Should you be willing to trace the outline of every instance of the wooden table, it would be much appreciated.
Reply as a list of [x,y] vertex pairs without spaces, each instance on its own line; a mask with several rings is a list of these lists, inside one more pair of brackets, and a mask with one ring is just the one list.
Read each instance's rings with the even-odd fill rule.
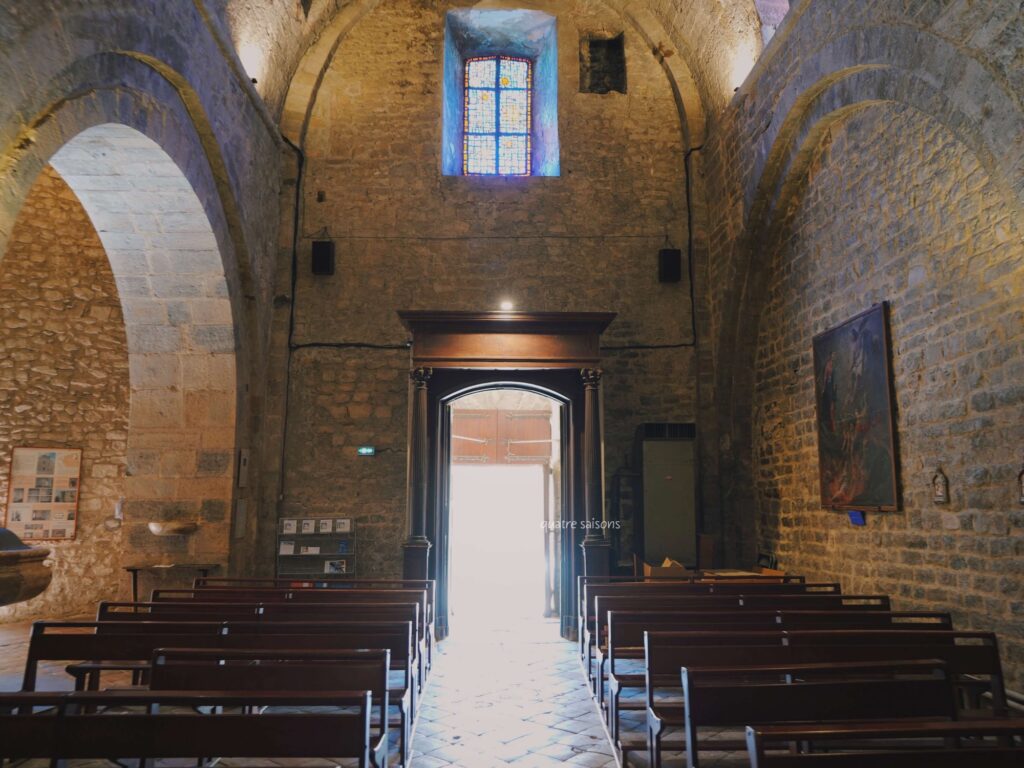
[[201,577],[206,578],[211,571],[220,567],[220,563],[171,563],[165,564],[130,565],[123,568],[131,574],[132,590],[132,602],[138,602],[138,589],[139,575],[140,571],[165,572],[176,570],[195,571]]

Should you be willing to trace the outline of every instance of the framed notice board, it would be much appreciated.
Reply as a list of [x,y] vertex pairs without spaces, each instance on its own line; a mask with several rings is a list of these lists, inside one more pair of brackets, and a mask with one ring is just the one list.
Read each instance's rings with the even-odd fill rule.
[[15,447],[13,451],[9,478],[7,502],[4,525],[24,541],[59,540],[74,539],[76,534],[81,475],[81,449]]

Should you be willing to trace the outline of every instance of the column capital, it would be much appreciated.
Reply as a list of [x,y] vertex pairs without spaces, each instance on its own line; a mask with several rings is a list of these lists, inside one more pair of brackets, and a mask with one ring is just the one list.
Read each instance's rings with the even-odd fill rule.
[[429,367],[420,367],[411,370],[409,374],[410,380],[416,388],[422,389],[426,389],[429,381],[433,373],[433,369]]
[[581,378],[585,389],[595,389],[599,388],[603,374],[603,370],[599,368],[585,368],[580,371]]

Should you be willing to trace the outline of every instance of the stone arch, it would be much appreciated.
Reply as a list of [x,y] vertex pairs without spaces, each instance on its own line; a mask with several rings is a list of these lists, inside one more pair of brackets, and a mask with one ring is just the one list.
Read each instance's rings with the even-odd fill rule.
[[[231,472],[235,438],[235,328],[218,243],[200,202],[179,167],[153,140],[122,124],[103,123],[80,132],[52,156],[50,163],[81,201],[97,231],[113,270],[125,319],[130,366],[131,401],[129,422],[126,519],[132,527],[154,520],[175,519],[201,520],[206,525],[225,526],[231,494]],[[203,542],[227,538],[204,531]]]
[[[719,356],[716,384],[722,434],[728,436],[723,459],[734,475],[733,496],[726,513],[726,536],[739,543],[731,556],[738,560],[753,557],[752,538],[744,534],[752,520],[739,518],[750,508],[751,457],[741,454],[751,443],[751,415],[756,347],[765,285],[773,254],[778,247],[792,207],[798,205],[815,152],[830,129],[862,109],[888,102],[910,107],[945,127],[975,154],[1005,198],[1024,211],[1024,160],[1012,143],[1024,122],[1019,96],[989,66],[946,41],[908,26],[857,28],[828,41],[802,63],[778,96],[773,110],[785,118],[769,122],[752,148],[754,174],[743,195],[748,214],[743,234],[733,246],[735,283],[729,287],[716,344]],[[973,83],[972,89],[955,88],[963,77]]]
[[[237,207],[229,187],[224,161],[204,113],[172,69],[141,55],[106,52],[77,61],[30,98],[21,113],[33,115],[12,136],[0,160],[0,254],[4,254],[13,223],[36,176],[51,164],[81,200],[99,235],[115,275],[126,324],[130,363],[131,398],[125,507],[126,543],[143,560],[156,554],[223,561],[228,555],[233,458],[245,427],[238,376],[244,370],[246,310],[241,298],[250,293],[246,254]],[[145,529],[148,521],[174,519],[198,520],[201,528],[195,536],[156,539]]]

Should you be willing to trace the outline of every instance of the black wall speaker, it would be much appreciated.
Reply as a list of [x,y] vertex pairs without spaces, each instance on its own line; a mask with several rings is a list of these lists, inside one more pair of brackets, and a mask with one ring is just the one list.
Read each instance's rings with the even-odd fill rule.
[[680,249],[675,249],[668,248],[659,250],[658,271],[658,278],[660,283],[676,283],[681,281],[682,275],[682,253]]
[[311,259],[312,273],[315,275],[332,276],[335,272],[335,247],[333,241],[327,240],[314,240],[312,244],[312,261]]

